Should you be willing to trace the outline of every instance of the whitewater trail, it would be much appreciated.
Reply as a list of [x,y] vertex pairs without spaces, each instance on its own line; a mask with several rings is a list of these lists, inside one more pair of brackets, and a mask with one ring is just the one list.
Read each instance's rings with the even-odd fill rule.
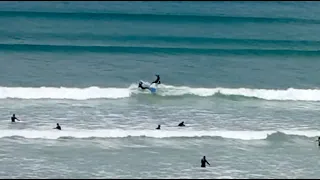
[[[99,99],[113,99],[128,98],[136,94],[150,94],[150,91],[142,91],[137,88],[137,84],[133,84],[126,88],[109,87],[105,88],[94,86],[85,88],[53,87],[0,87],[0,99],[14,98],[21,99],[67,99],[76,100]],[[207,97],[217,95],[234,96],[238,96],[268,100],[287,101],[320,101],[320,90],[316,89],[296,89],[292,88],[286,89],[259,89],[237,88],[224,88],[220,87],[216,88],[195,88],[184,86],[175,86],[162,84],[158,85],[157,96],[179,96],[190,95],[202,97]]]
[[56,139],[65,137],[78,138],[114,138],[137,137],[162,138],[187,138],[210,137],[218,137],[230,139],[249,140],[260,140],[267,139],[270,135],[277,136],[288,136],[292,135],[297,136],[311,137],[315,137],[320,135],[320,131],[310,130],[283,130],[275,131],[277,130],[261,131],[236,131],[224,130],[208,131],[184,130],[186,131],[178,130],[134,130],[112,129],[83,130],[77,129],[65,129],[61,131],[55,130],[11,130],[3,129],[1,131],[0,138],[11,137],[35,138],[44,139]]

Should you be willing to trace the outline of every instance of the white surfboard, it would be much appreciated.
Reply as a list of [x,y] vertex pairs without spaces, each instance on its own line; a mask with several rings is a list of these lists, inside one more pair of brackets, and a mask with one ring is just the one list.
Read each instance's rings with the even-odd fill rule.
[[140,80],[140,82],[144,83],[141,85],[144,87],[148,87],[151,93],[156,93],[157,89],[155,84],[152,84],[152,85],[148,82]]

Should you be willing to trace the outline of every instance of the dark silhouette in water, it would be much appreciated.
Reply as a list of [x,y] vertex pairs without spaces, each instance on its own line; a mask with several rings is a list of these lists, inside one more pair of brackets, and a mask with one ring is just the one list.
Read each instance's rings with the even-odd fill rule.
[[319,139],[315,141],[318,141],[318,145],[320,148],[320,137],[317,138]]
[[185,126],[184,121],[182,121],[182,122],[177,125],[179,126]]
[[19,119],[15,117],[15,114],[13,114],[12,118],[11,116],[11,121],[14,122],[15,122],[15,120],[21,121]]
[[201,160],[201,167],[205,167],[204,168],[206,167],[206,162],[209,166],[211,164],[207,161],[205,156],[203,156],[203,158]]
[[160,80],[160,76],[158,75],[156,75],[157,79],[150,84],[154,84],[152,83],[160,84],[161,83]]
[[61,127],[58,122],[57,125],[55,128],[52,129],[56,129],[61,130]]
[[159,126],[155,129],[159,129],[160,131],[160,127],[162,126],[158,125]]
[[144,90],[145,89],[149,89],[149,87],[143,87],[142,84],[144,83],[140,82],[139,83],[138,88],[140,88]]

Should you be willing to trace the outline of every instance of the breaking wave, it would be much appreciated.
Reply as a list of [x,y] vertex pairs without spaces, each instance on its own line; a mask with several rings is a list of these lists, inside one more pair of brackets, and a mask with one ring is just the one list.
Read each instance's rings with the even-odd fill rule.
[[[80,88],[58,87],[0,87],[0,99],[14,98],[21,99],[64,99],[77,100],[100,99],[111,99],[128,98],[138,94],[150,94],[150,92],[137,89],[137,84],[133,84],[127,88],[120,88],[112,87],[108,88],[96,87]],[[183,86],[159,85],[156,96],[182,96],[189,95],[202,97],[206,97],[218,95],[229,96],[238,96],[250,98],[256,98],[265,100],[288,101],[320,101],[320,90],[316,89],[296,89],[292,88],[279,90],[275,89],[259,89],[237,88],[194,88]]]
[[77,138],[81,139],[86,138],[117,138],[136,137],[159,138],[199,138],[204,137],[232,139],[245,140],[263,140],[278,141],[282,141],[291,137],[292,136],[312,138],[320,135],[320,131],[306,130],[294,130],[272,131],[229,131],[225,130],[209,131],[204,131],[188,130],[184,131],[174,130],[134,130],[112,129],[108,130],[65,130],[61,131],[51,130],[1,130],[0,138],[20,137],[34,139],[48,139],[71,138]]

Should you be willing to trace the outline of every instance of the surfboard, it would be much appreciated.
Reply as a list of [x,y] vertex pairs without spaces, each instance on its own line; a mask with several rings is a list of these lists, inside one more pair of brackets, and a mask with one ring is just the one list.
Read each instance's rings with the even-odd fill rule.
[[150,92],[152,93],[156,93],[157,89],[155,85],[156,84],[152,84],[152,85],[148,82],[140,80],[140,82],[142,82],[144,87],[149,87]]
[[156,93],[156,88],[152,87],[149,88],[149,89],[151,93]]
[[152,85],[148,82],[140,80],[140,82],[142,82],[144,87],[150,87]]
[[150,84],[149,87],[149,91],[150,89],[151,93],[156,93],[157,91],[157,85],[155,84]]

